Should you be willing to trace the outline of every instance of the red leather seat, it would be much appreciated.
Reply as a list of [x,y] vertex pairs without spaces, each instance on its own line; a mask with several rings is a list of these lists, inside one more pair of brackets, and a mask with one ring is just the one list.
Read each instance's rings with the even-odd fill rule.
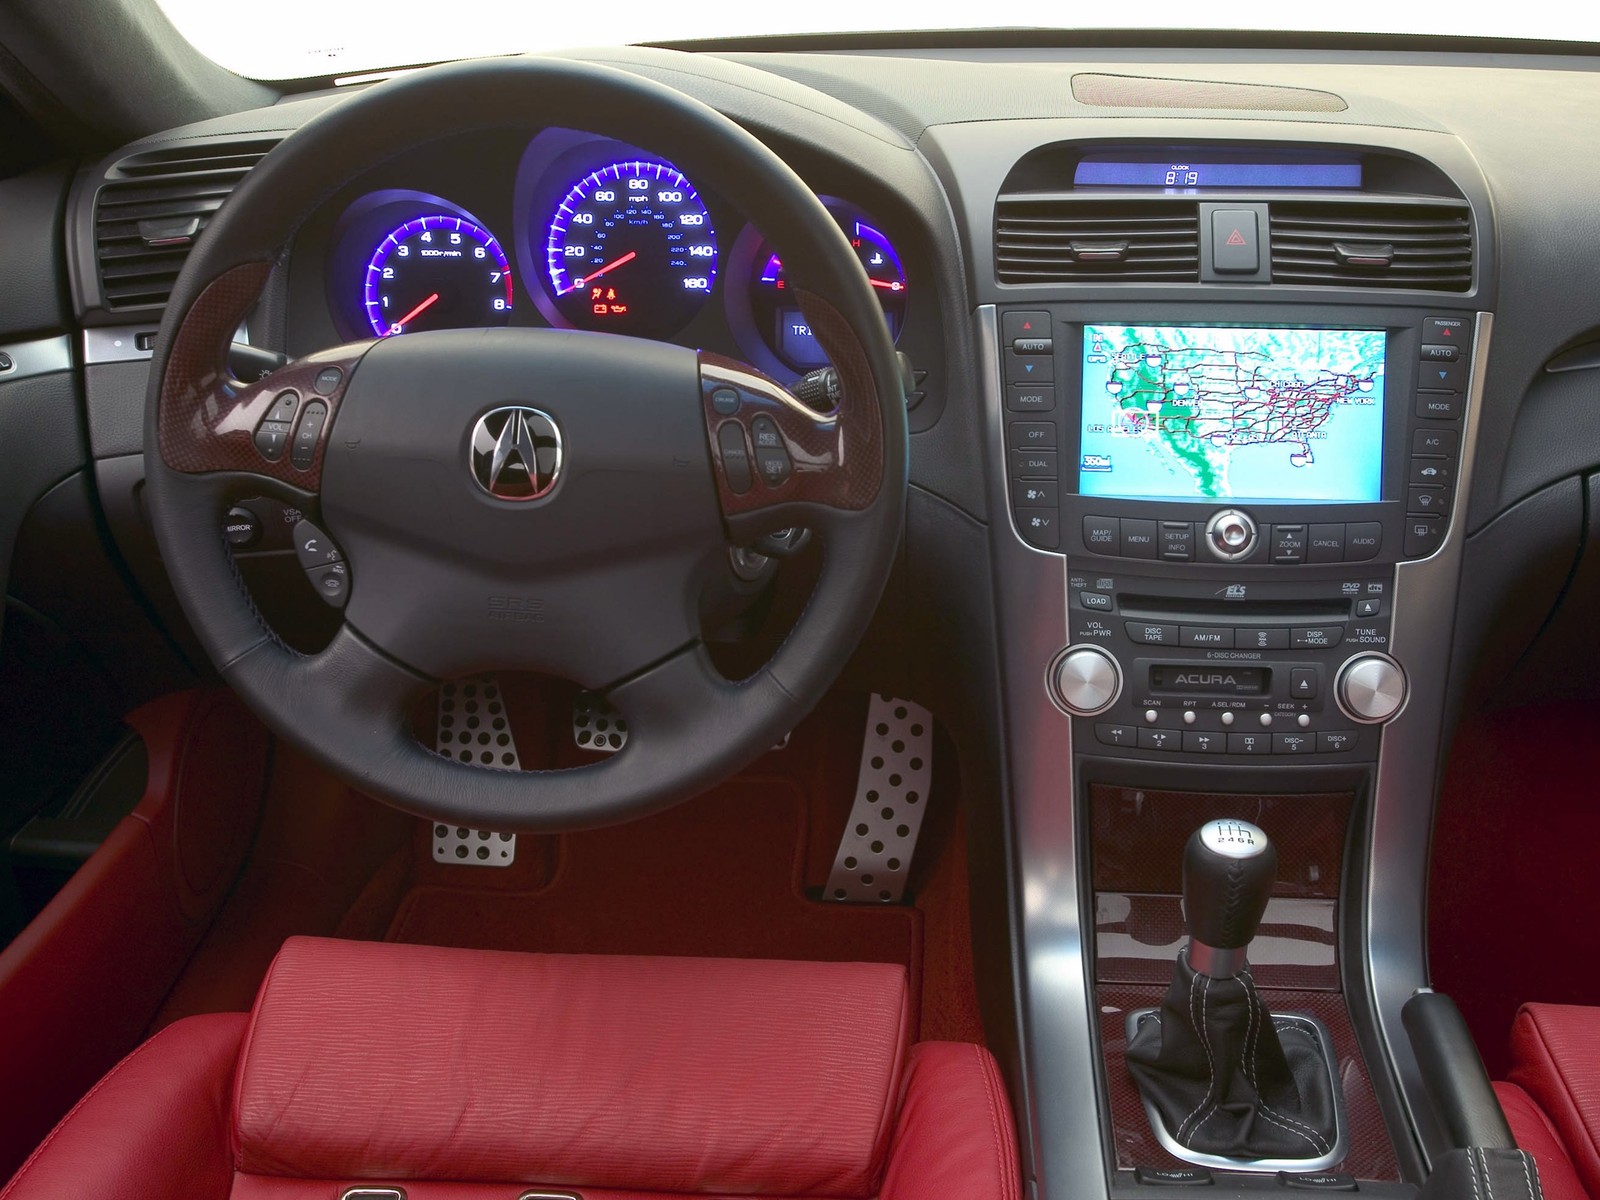
[[1511,1036],[1512,1063],[1508,1081],[1494,1084],[1519,1147],[1534,1155],[1546,1200],[1585,1200],[1600,1196],[1600,1008],[1528,1003],[1516,1014]]
[[0,1195],[0,1200],[102,1195],[179,1200],[334,1199],[351,1186],[397,1185],[410,1200],[510,1200],[540,1189],[600,1200],[659,1200],[674,1196],[1021,1200],[1012,1115],[993,1058],[978,1045],[910,1042],[905,972],[887,965],[511,954],[294,938],[279,952],[251,1012],[181,1020],[149,1040],[103,1079],[60,1124]]

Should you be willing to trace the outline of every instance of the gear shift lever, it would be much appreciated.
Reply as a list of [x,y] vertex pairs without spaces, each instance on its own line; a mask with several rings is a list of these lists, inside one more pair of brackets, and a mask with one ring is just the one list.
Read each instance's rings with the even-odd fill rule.
[[1189,942],[1175,964],[1174,978],[1158,1009],[1131,1014],[1127,1060],[1159,1140],[1174,1154],[1193,1162],[1254,1170],[1314,1170],[1335,1164],[1342,1155],[1339,1088],[1325,1037],[1308,1017],[1269,1013],[1256,990],[1246,959],[1276,879],[1277,854],[1263,830],[1243,820],[1211,820],[1194,832],[1184,849],[1183,902]]
[[1230,978],[1244,969],[1247,949],[1254,937],[1276,879],[1277,853],[1264,832],[1251,823],[1235,820],[1210,820],[1198,829],[1186,844],[1183,866],[1183,909],[1190,940],[1187,951],[1188,963],[1197,973],[1214,978]]

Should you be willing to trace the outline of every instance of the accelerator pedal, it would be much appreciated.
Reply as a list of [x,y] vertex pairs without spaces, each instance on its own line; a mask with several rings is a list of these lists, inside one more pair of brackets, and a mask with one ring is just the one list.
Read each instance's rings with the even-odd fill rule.
[[[493,676],[484,675],[446,684],[439,690],[435,751],[444,757],[470,764],[504,770],[521,770],[520,763],[499,685]],[[432,830],[432,855],[436,862],[467,866],[505,868],[514,864],[516,835],[435,823]]]
[[581,749],[611,754],[624,749],[628,738],[628,723],[603,696],[590,692],[581,692],[574,701],[572,725],[575,744]]
[[868,708],[855,800],[825,891],[825,900],[848,903],[896,904],[902,900],[931,785],[932,719],[928,710],[910,701],[872,694]]

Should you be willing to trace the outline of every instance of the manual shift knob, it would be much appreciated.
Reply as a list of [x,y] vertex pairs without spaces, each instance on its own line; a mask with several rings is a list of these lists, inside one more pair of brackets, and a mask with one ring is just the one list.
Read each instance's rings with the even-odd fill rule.
[[1244,967],[1247,946],[1256,934],[1276,877],[1277,854],[1266,834],[1258,827],[1242,820],[1220,819],[1206,822],[1191,836],[1185,849],[1183,869],[1183,904],[1190,941],[1188,952],[1189,965],[1198,973],[1217,978],[1233,976]]

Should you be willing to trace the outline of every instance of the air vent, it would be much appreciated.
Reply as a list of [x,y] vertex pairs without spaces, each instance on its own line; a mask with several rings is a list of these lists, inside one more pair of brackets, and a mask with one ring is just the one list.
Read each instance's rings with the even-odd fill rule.
[[1272,279],[1277,284],[1319,284],[1349,287],[1464,292],[1472,287],[1472,253],[1470,215],[1465,204],[1435,203],[1304,203],[1274,202],[1270,209]]
[[995,211],[995,251],[997,278],[1004,283],[1123,281],[1132,282],[1197,282],[1199,277],[1199,228],[1196,204],[1182,201],[1087,200],[1057,196],[1014,196],[1000,196]]
[[276,138],[209,143],[146,151],[122,159],[111,169],[97,195],[95,209],[96,258],[106,307],[113,310],[138,309],[163,306],[194,241],[246,172],[276,144]]

